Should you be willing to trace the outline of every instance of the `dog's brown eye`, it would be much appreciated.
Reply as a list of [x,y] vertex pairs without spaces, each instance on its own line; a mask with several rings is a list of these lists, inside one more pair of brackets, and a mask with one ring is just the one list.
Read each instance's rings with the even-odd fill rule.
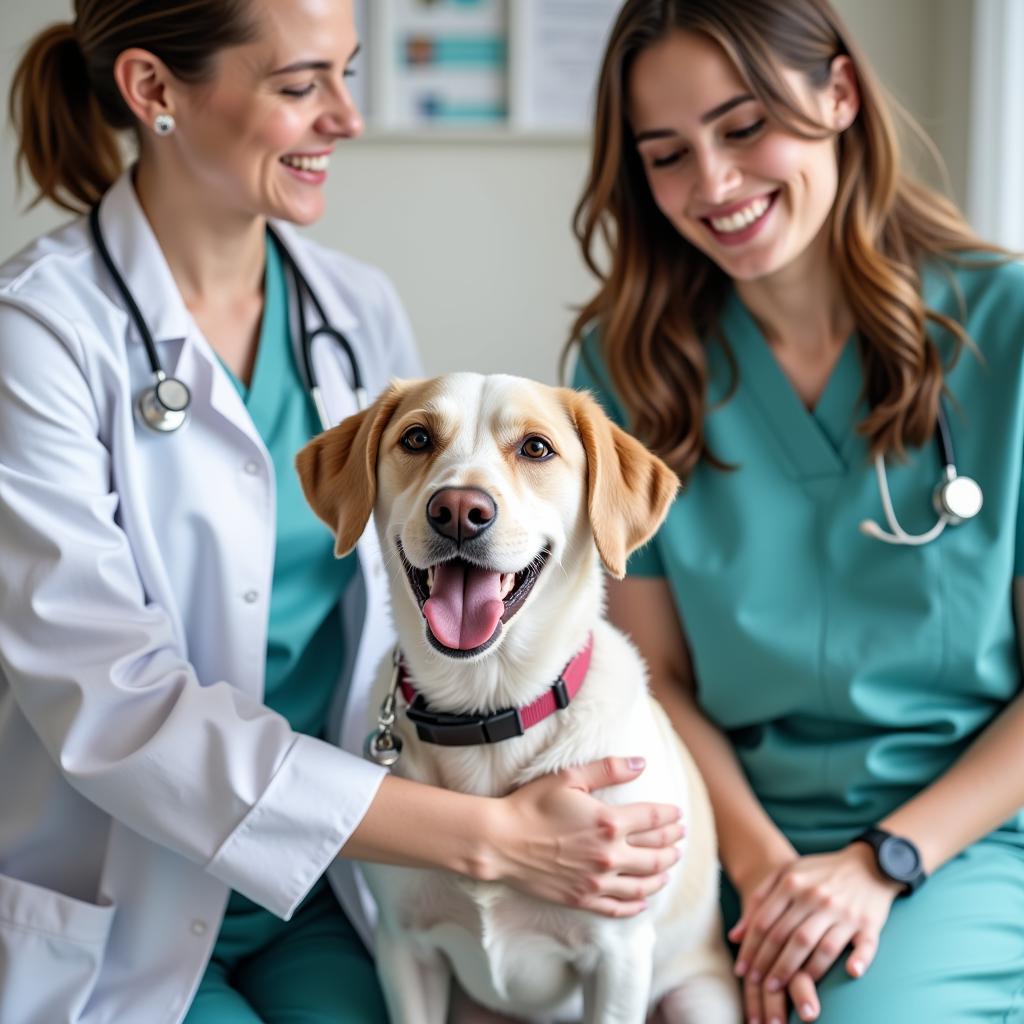
[[529,459],[537,461],[543,460],[554,454],[554,452],[550,445],[542,438],[534,436],[527,439],[522,445],[520,450],[520,454]]
[[432,441],[430,436],[426,429],[420,426],[414,426],[405,431],[401,438],[401,446],[410,452],[417,453],[429,450],[432,446]]

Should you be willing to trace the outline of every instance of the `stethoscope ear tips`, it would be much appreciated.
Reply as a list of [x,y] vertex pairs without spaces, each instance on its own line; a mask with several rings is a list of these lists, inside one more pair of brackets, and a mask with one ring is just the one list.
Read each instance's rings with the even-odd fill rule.
[[876,521],[866,519],[859,522],[859,531],[863,534],[874,539],[892,543],[900,540],[893,535],[888,535]]

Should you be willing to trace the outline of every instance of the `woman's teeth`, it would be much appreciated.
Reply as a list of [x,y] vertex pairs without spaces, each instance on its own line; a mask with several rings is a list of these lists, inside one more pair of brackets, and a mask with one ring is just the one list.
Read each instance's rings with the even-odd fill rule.
[[287,165],[303,171],[316,172],[322,172],[327,170],[329,159],[329,153],[316,156],[284,156],[280,160]]
[[757,221],[769,208],[771,201],[768,197],[760,197],[742,209],[728,216],[719,218],[709,218],[710,225],[719,233],[732,233],[740,231]]

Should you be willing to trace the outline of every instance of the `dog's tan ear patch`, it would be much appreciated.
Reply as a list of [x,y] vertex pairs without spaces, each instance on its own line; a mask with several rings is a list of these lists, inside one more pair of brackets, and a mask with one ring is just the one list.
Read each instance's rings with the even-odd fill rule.
[[562,389],[566,404],[586,453],[588,469],[588,509],[595,542],[605,567],[616,578],[624,578],[628,555],[651,538],[661,524],[679,488],[679,478],[666,464],[635,439],[612,422],[594,399],[584,392]]
[[316,515],[329,526],[336,537],[335,554],[341,558],[353,550],[369,520],[376,497],[376,465],[381,436],[409,386],[405,382],[393,381],[373,404],[316,437],[297,454],[295,462],[305,497]]

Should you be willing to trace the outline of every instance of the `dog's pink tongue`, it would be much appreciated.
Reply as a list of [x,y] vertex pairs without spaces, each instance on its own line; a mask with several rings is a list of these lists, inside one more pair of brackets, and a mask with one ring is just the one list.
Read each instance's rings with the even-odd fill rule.
[[431,595],[423,606],[423,611],[434,638],[450,649],[469,650],[481,645],[491,637],[504,610],[504,605],[500,598],[500,573],[483,570],[459,561],[437,565]]

